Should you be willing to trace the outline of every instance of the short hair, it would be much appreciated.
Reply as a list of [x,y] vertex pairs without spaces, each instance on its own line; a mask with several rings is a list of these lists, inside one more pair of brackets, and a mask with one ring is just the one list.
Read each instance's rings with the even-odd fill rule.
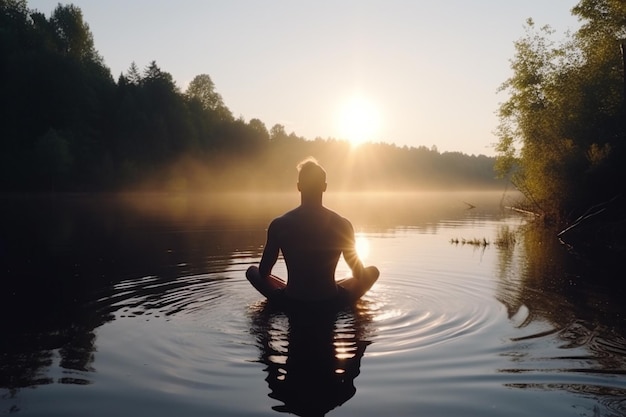
[[312,188],[310,187],[321,188],[326,184],[326,172],[322,166],[318,163],[316,159],[312,157],[308,157],[297,165],[297,168],[299,172],[298,181],[303,188]]

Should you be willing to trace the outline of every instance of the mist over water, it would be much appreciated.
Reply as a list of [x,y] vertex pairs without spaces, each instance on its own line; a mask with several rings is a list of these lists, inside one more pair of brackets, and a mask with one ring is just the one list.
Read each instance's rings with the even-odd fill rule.
[[[377,265],[382,275],[377,283],[356,306],[325,316],[295,315],[272,309],[245,279],[245,269],[259,261],[269,220],[300,203],[296,192],[281,194],[141,194],[47,197],[2,197],[0,229],[0,258],[3,280],[0,350],[0,412],[28,415],[275,415],[279,412],[323,415],[425,415],[614,416],[626,413],[626,334],[622,291],[608,268],[571,255],[551,234],[531,226],[526,218],[502,208],[515,202],[517,195],[498,193],[327,193],[325,204],[352,220],[358,237],[370,247],[364,263]],[[337,269],[337,278],[350,274],[343,260]],[[286,277],[285,265],[279,262],[274,273]]]

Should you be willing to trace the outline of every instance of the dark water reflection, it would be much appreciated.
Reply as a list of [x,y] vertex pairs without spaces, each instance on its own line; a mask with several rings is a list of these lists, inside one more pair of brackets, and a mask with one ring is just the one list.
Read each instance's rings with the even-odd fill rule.
[[[297,203],[296,196],[262,198],[255,196],[130,196],[0,197],[0,413],[23,411],[31,403],[19,400],[29,388],[66,387],[57,403],[70,403],[81,386],[88,384],[98,398],[98,389],[125,391],[125,379],[108,370],[128,364],[144,379],[136,391],[148,390],[144,398],[159,396],[150,380],[184,387],[181,400],[144,408],[153,415],[171,415],[183,404],[200,404],[186,415],[220,414],[259,415],[253,400],[218,409],[214,401],[229,392],[261,390],[265,378],[265,411],[310,415],[355,411],[368,416],[390,410],[377,402],[392,396],[403,415],[446,415],[461,410],[467,415],[500,415],[497,411],[474,408],[473,401],[499,401],[501,408],[511,401],[492,399],[513,393],[563,393],[588,401],[580,404],[570,397],[548,396],[547,401],[564,406],[550,415],[567,415],[575,407],[574,415],[626,416],[626,306],[620,266],[595,262],[574,254],[556,240],[554,231],[543,229],[501,210],[501,196],[461,194],[446,197],[435,193],[416,196],[329,196],[329,205],[349,217],[358,231],[372,237],[372,262],[382,267],[381,287],[351,310],[316,317],[285,314],[263,305],[242,276],[248,265],[259,260],[269,219]],[[139,325],[128,332],[144,335],[125,357],[113,359],[103,334],[108,327],[114,335],[139,320],[157,322],[149,331]],[[506,228],[516,234],[517,244],[476,247],[450,245],[449,237],[489,237],[493,228]],[[532,401],[515,410],[517,415],[538,415],[545,403]],[[150,374],[140,369],[145,357],[153,357],[157,364]],[[194,363],[193,369],[175,379],[170,375],[186,363]],[[100,400],[101,415],[111,415],[111,401]],[[240,368],[247,363],[260,363],[264,373]],[[373,399],[357,395],[361,384]],[[491,384],[478,393],[474,389],[486,380]],[[160,326],[172,321],[178,326],[164,330]],[[421,391],[438,394],[421,399]],[[63,406],[48,415],[63,415]],[[54,402],[41,397],[46,408]],[[141,348],[160,345],[145,353]],[[497,317],[503,307],[506,318]]]
[[616,268],[616,264],[605,264],[591,263],[585,258],[571,253],[565,245],[560,245],[552,230],[543,228],[538,225],[529,224],[519,229],[522,238],[519,250],[515,251],[511,248],[501,248],[499,252],[498,275],[499,275],[497,297],[508,309],[509,317],[520,315],[520,310],[525,309],[525,317],[520,326],[525,326],[533,322],[544,320],[552,324],[556,330],[566,329],[576,321],[581,321],[596,329],[605,328],[613,335],[626,335],[626,323],[624,319],[626,311],[626,303],[618,302],[626,293],[621,281],[622,270]]
[[[15,396],[20,388],[56,383],[86,385],[91,383],[90,373],[94,371],[95,329],[114,319],[114,312],[124,308],[131,308],[138,298],[156,301],[150,308],[157,309],[174,304],[163,297],[169,290],[190,288],[190,280],[175,282],[178,277],[224,270],[238,260],[238,253],[247,250],[257,254],[265,232],[257,227],[259,215],[265,222],[264,212],[246,210],[249,198],[224,208],[221,198],[184,196],[164,197],[159,195],[95,196],[7,196],[0,198],[0,268],[3,286],[0,297],[0,387],[7,389],[9,397]],[[63,375],[53,378],[46,374],[55,361],[64,370]],[[161,285],[147,285],[146,281],[158,281]],[[129,279],[133,288],[126,288],[124,283]]]
[[363,307],[357,307],[340,311],[319,311],[314,314],[302,311],[280,312],[264,304],[252,314],[252,332],[255,336],[260,350],[260,362],[266,366],[267,378],[265,379],[271,391],[269,396],[283,404],[272,407],[276,411],[290,413],[301,416],[321,416],[343,404],[354,396],[356,392],[354,380],[360,373],[361,360],[370,341],[369,317]]
[[[596,408],[597,415],[626,415],[626,382],[622,377],[626,372],[626,305],[623,301],[626,292],[622,283],[623,268],[617,268],[615,263],[601,263],[593,262],[559,243],[554,232],[539,225],[529,224],[519,229],[522,238],[517,251],[512,248],[501,248],[498,266],[498,286],[496,296],[507,308],[509,317],[523,333],[511,339],[521,347],[512,358],[510,367],[500,372],[532,375],[527,382],[507,383],[512,387],[523,389],[557,391],[563,390],[598,400],[606,409]],[[541,381],[535,376],[548,373],[561,374],[566,382],[550,380]],[[555,345],[556,349],[550,349],[550,345]]]

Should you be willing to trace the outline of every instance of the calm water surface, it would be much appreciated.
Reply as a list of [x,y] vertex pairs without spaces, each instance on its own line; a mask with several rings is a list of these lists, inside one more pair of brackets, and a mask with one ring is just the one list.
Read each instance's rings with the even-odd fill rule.
[[[621,416],[626,414],[626,332],[623,289],[613,283],[621,273],[573,255],[551,235],[528,226],[528,219],[501,208],[512,201],[501,193],[433,193],[394,195],[327,195],[326,204],[353,220],[365,263],[377,265],[382,273],[377,285],[354,308],[314,317],[273,311],[244,279],[245,268],[259,261],[268,221],[297,203],[298,196],[129,196],[4,197],[0,199],[1,332],[0,337],[0,413],[33,416],[109,416],[113,415],[188,416],[260,416],[288,412],[299,415],[368,416]],[[348,275],[349,269],[341,262],[337,277]],[[286,276],[284,264],[278,263],[275,273]]]

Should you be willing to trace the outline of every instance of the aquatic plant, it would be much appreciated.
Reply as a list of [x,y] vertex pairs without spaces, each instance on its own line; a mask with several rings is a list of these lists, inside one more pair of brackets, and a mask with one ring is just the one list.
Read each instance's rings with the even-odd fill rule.
[[[498,230],[496,239],[493,243],[499,248],[509,248],[515,245],[517,241],[516,235],[515,231],[510,229],[507,225]],[[474,238],[470,239],[462,238],[451,238],[449,243],[457,245],[460,244],[481,247],[488,247],[492,243],[484,237],[482,238]]]
[[516,236],[516,232],[510,229],[509,226],[504,226],[498,230],[497,236],[495,241],[495,245],[500,248],[508,248],[512,247],[516,244],[517,240]]
[[486,247],[490,245],[490,243],[487,239],[483,237],[482,239],[476,238],[469,239],[463,238],[460,239],[456,238],[452,238],[450,241],[451,244],[459,244],[464,245],[479,246]]

